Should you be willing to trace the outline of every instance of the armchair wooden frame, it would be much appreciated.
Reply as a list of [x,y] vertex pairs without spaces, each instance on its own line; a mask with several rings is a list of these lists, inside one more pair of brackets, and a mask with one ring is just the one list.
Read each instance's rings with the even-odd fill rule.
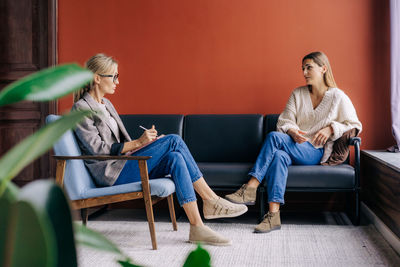
[[[157,246],[155,230],[153,210],[152,206],[165,197],[151,197],[147,164],[147,160],[151,158],[150,156],[115,156],[101,155],[97,156],[83,155],[81,156],[52,156],[57,160],[56,175],[56,183],[63,187],[66,162],[68,160],[83,160],[87,159],[102,160],[108,160],[112,159],[123,160],[137,160],[139,166],[143,191],[117,194],[83,199],[73,200],[71,202],[72,209],[80,209],[83,223],[85,226],[88,218],[87,208],[135,199],[144,199],[145,206],[152,244],[153,249],[156,250]],[[173,226],[173,230],[177,232],[177,226],[172,193],[167,197],[170,216]]]

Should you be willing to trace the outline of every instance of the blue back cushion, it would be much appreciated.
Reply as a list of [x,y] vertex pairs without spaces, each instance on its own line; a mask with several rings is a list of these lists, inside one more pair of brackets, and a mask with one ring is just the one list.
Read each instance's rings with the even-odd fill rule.
[[[91,176],[85,166],[83,160],[68,160],[66,166],[64,178],[64,186],[68,195],[71,200],[81,199],[84,194],[87,190],[92,188],[96,188]],[[75,136],[71,130],[69,130],[58,140],[53,147],[55,155],[62,156],[80,156],[81,152]],[[46,123],[50,123],[60,118],[60,116],[56,115],[49,115],[46,119]]]
[[185,116],[184,131],[184,139],[195,160],[199,162],[254,162],[262,145],[263,137],[263,116],[258,114],[223,115],[215,114],[209,115],[189,115]]

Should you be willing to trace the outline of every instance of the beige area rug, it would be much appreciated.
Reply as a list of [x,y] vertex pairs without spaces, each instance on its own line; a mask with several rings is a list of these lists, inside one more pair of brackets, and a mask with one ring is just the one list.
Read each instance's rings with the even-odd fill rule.
[[[252,234],[254,225],[234,223],[207,223],[208,226],[233,240],[233,245],[229,247],[222,247],[204,246],[210,253],[212,266],[218,267],[227,266],[231,267],[238,266],[347,266],[400,266],[400,258],[382,237],[372,225],[363,226],[335,225],[298,225],[292,224],[282,225],[282,229],[268,234]],[[100,232],[114,242],[140,266],[182,266],[189,252],[197,247],[193,244],[187,243],[189,227],[188,222],[178,222],[178,232],[172,231],[172,224],[165,222],[156,222],[156,230],[158,250],[152,250],[147,221],[88,221],[88,227]],[[112,254],[81,247],[78,251],[78,259],[81,267],[119,266]]]

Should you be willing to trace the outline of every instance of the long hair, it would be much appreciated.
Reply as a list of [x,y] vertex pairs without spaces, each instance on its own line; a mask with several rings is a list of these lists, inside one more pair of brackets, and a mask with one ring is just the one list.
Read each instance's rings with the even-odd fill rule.
[[[85,63],[85,67],[91,71],[95,74],[105,74],[110,71],[113,67],[114,65],[118,64],[113,58],[105,55],[105,54],[100,53],[93,56]],[[77,90],[74,94],[74,103],[76,102],[83,97],[84,94],[93,88],[93,81],[89,83],[78,91]]]
[[329,61],[327,56],[322,52],[316,51],[318,52],[313,52],[303,57],[302,62],[303,62],[307,59],[312,59],[318,66],[323,67],[321,66],[326,66],[327,70],[324,74],[324,77],[323,75],[325,85],[329,87],[337,87]]

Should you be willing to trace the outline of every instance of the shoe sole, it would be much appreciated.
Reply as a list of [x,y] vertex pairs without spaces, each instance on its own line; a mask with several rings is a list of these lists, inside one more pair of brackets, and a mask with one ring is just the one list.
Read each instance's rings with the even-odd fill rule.
[[280,230],[281,228],[281,226],[277,226],[279,227],[275,227],[269,230],[265,231],[254,229],[253,233],[268,233],[275,230]]
[[205,220],[206,219],[211,219],[226,218],[230,218],[237,217],[247,212],[248,210],[247,206],[246,209],[242,211],[235,213],[231,214],[219,215],[206,215],[208,216],[204,215]]
[[196,244],[200,243],[206,245],[221,246],[231,246],[232,244],[231,240],[229,243],[216,243],[212,242],[200,241],[194,241],[190,240],[187,242],[191,243]]
[[238,204],[244,204],[250,206],[251,206],[255,205],[255,201],[247,202],[237,202],[228,198],[225,196],[226,199],[233,203]]

